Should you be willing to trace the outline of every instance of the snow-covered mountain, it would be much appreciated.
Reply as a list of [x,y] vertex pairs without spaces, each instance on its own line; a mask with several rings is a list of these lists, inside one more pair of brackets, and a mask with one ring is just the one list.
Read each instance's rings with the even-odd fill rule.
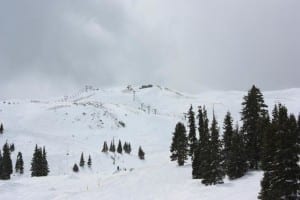
[[[88,86],[72,95],[61,98],[54,98],[47,100],[0,100],[0,121],[4,124],[5,132],[0,137],[0,146],[6,142],[15,144],[16,151],[11,154],[14,163],[18,151],[22,152],[25,164],[25,174],[21,176],[15,174],[10,181],[0,181],[0,199],[20,199],[24,200],[41,199],[134,199],[138,200],[147,199],[201,199],[206,200],[216,199],[245,200],[256,199],[260,186],[261,172],[248,173],[245,177],[234,181],[225,180],[225,184],[207,187],[203,185],[197,180],[191,179],[191,165],[179,167],[169,161],[169,148],[174,127],[178,120],[186,123],[185,113],[192,103],[196,111],[198,105],[206,105],[210,118],[214,109],[221,128],[226,111],[231,111],[235,120],[239,121],[240,117],[241,103],[246,91],[207,91],[194,95],[183,93],[160,86],[149,86],[145,87],[135,86],[119,87],[107,89],[100,89]],[[287,90],[263,92],[266,102],[271,110],[274,104],[280,102],[286,105],[291,113],[298,114],[300,110],[300,89],[289,89]],[[41,146],[45,145],[47,151],[50,173],[48,177],[30,178],[30,163],[33,151],[36,144]],[[116,164],[113,164],[112,154],[105,154],[101,152],[103,141],[110,143],[113,138],[117,144],[118,140],[130,142],[133,150],[131,155],[116,155]],[[72,173],[72,166],[79,161],[81,151],[86,157],[90,154],[93,162],[92,169],[81,169],[78,174]],[[138,159],[137,150],[141,144],[146,154],[146,160],[142,161]],[[121,172],[116,172],[117,166],[121,168]]]

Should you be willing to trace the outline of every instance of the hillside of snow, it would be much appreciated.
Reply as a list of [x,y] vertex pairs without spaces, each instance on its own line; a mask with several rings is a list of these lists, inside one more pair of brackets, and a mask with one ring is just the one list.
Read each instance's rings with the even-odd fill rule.
[[[262,172],[252,172],[240,179],[233,181],[225,180],[225,184],[206,187],[197,180],[191,179],[191,168],[190,163],[183,167],[179,167],[169,159],[169,148],[175,125],[179,120],[186,124],[185,113],[192,103],[196,112],[197,106],[206,105],[210,119],[214,109],[221,129],[223,119],[227,111],[231,111],[232,115],[237,122],[240,118],[241,104],[246,91],[208,91],[193,95],[180,92],[160,86],[155,86],[141,89],[140,86],[128,87],[118,87],[107,89],[94,88],[89,86],[82,89],[72,95],[44,100],[31,99],[27,100],[0,100],[0,122],[4,124],[5,132],[0,137],[1,148],[5,142],[14,143],[16,149],[12,154],[13,163],[15,163],[17,152],[22,151],[24,162],[24,176],[13,175],[10,181],[0,181],[0,199],[28,200],[43,199],[74,199],[124,199],[128,200],[161,199],[201,199],[205,200],[222,199],[239,200],[256,199],[259,191]],[[275,91],[263,91],[265,101],[271,111],[274,104],[280,102],[288,107],[289,111],[297,115],[300,111],[300,89],[294,89]],[[30,178],[30,164],[35,144],[46,147],[50,172],[49,177]],[[101,152],[104,140],[110,143],[113,138],[117,145],[118,140],[130,142],[133,150],[131,154],[105,154]],[[91,170],[86,167],[76,174],[72,170],[74,163],[78,164],[81,152],[83,152],[86,160],[90,153],[93,162]],[[139,160],[137,153],[140,144],[147,155],[144,161]],[[118,165],[122,171],[117,171]]]

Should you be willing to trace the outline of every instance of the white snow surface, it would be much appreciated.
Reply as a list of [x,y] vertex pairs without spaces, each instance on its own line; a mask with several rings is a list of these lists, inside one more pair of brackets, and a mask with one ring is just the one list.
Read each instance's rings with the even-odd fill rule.
[[[191,176],[192,171],[190,162],[179,168],[175,162],[170,162],[169,155],[169,148],[175,125],[179,120],[187,124],[184,114],[192,104],[196,113],[198,105],[206,105],[210,119],[214,110],[218,119],[220,128],[222,133],[222,121],[227,111],[231,111],[234,118],[239,124],[242,98],[248,92],[234,91],[206,91],[194,96],[159,86],[141,89],[137,85],[131,88],[123,87],[118,87],[107,89],[95,88],[88,86],[73,95],[47,100],[0,100],[0,121],[4,124],[5,132],[0,137],[0,146],[6,142],[15,144],[16,149],[12,154],[13,165],[15,163],[17,152],[21,151],[23,155],[25,171],[23,175],[12,174],[11,180],[5,181],[0,181],[0,199],[28,200],[43,199],[59,200],[63,199],[107,199],[146,200],[187,199],[210,200],[218,199],[239,200],[251,200],[256,199],[259,191],[262,172],[250,172],[243,178],[233,181],[226,179],[224,184],[213,186],[203,186],[200,180],[193,180]],[[288,107],[289,111],[297,115],[300,110],[300,89],[294,89],[262,92],[271,112],[275,103],[280,102]],[[35,144],[46,147],[50,172],[48,177],[30,177],[30,164]],[[133,150],[131,154],[106,154],[101,152],[103,142],[107,141],[109,145],[113,138],[117,144],[119,138],[123,142],[130,142]],[[92,168],[80,168],[80,173],[73,173],[72,168],[75,163],[79,164],[80,152],[84,153],[86,162],[89,154],[92,158]],[[137,154],[140,144],[146,153],[145,160],[139,160]],[[116,163],[113,164],[112,156],[116,156]],[[119,123],[125,123],[125,128]],[[117,172],[117,165],[121,170]]]

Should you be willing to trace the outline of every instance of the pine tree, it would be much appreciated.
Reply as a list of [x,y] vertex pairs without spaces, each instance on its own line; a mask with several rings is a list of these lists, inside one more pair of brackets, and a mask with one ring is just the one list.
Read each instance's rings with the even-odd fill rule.
[[184,165],[185,161],[186,159],[187,161],[188,147],[188,138],[187,140],[185,125],[180,122],[176,124],[175,131],[173,134],[173,137],[170,152],[171,150],[171,157],[170,155],[171,161],[175,161],[176,160],[179,166],[180,166]]
[[145,159],[145,155],[144,151],[143,151],[141,146],[140,146],[138,151],[138,155],[141,160],[144,160]]
[[45,147],[44,145],[42,155],[42,176],[47,176],[49,172],[49,170],[47,158]]
[[10,179],[10,175],[11,175],[13,171],[13,167],[12,162],[10,155],[10,151],[8,143],[6,142],[3,147],[3,155],[1,165],[2,165],[1,174],[0,178],[3,180],[7,180]]
[[226,173],[228,176],[230,180],[236,179],[242,177],[247,171],[247,159],[245,152],[245,148],[244,144],[243,139],[244,138],[242,134],[239,130],[238,123],[233,131],[233,133],[231,137],[231,146],[228,152],[226,160]]
[[219,130],[217,122],[214,114],[213,113],[213,118],[211,126],[210,131],[211,138],[209,142],[209,153],[206,162],[208,163],[204,166],[206,170],[202,172],[203,176],[203,178],[202,183],[206,185],[212,185],[219,184],[223,183],[224,171],[223,172],[222,162],[221,147],[221,143],[219,139]]
[[117,148],[117,152],[120,154],[122,154],[122,150],[123,152],[121,141],[119,139],[118,147]]
[[115,151],[115,146],[114,141],[113,139],[110,145],[109,151],[114,153]]
[[123,146],[123,149],[125,153],[128,153],[128,145],[126,141]]
[[[272,127],[272,131],[273,135],[270,134],[269,142],[265,141],[264,148],[263,160],[264,176],[260,186],[262,186],[259,198],[264,200],[277,199],[300,199],[299,188],[300,169],[298,164],[299,158],[298,159],[297,132],[297,122],[295,116],[293,115],[288,116],[288,112],[286,107],[280,104],[274,108],[273,112]],[[266,156],[266,150],[269,150],[269,156]]]
[[241,119],[243,122],[242,131],[245,138],[245,142],[247,155],[247,159],[249,163],[249,169],[259,169],[259,165],[261,152],[261,143],[263,132],[260,128],[261,128],[261,120],[267,111],[267,106],[265,105],[263,96],[259,89],[253,85],[246,96],[244,96],[244,100],[242,104],[243,108],[241,113],[242,117]]
[[87,165],[88,163],[88,167],[91,168],[92,164],[91,156],[89,154]]
[[194,152],[196,148],[197,144],[196,130],[195,123],[195,112],[194,114],[192,104],[188,112],[188,123],[189,131],[188,135],[189,149],[189,156],[193,157],[191,158],[193,159]]
[[223,141],[224,147],[223,151],[224,163],[224,169],[226,174],[228,174],[229,166],[229,154],[232,148],[232,138],[234,133],[233,126],[233,120],[230,112],[227,112],[227,113],[224,119],[223,126],[224,133],[223,134]]
[[207,117],[207,112],[204,105],[203,110],[200,106],[198,112],[199,127],[198,125],[199,135],[200,137],[198,143],[197,141],[196,149],[194,154],[194,158],[192,161],[192,173],[193,179],[199,179],[203,178],[203,174],[207,169],[209,157],[209,151],[210,153],[209,146],[209,142],[210,138],[209,131],[209,126],[208,128],[209,121]]
[[4,130],[3,124],[1,122],[0,127],[0,134],[3,134]]
[[128,154],[130,154],[132,150],[131,148],[131,144],[129,142],[128,145]]
[[49,170],[46,153],[45,147],[41,148],[36,145],[33,156],[31,164],[31,175],[32,177],[37,176],[37,177],[42,176],[47,176],[49,172]]
[[85,163],[83,152],[82,153],[80,159],[79,165],[80,167],[84,167]]
[[107,153],[108,151],[108,146],[106,141],[104,141],[103,148],[102,147],[102,152]]
[[24,163],[22,157],[22,153],[20,152],[18,152],[17,158],[15,166],[15,170],[17,174],[18,173],[23,174],[24,172]]
[[73,167],[73,172],[77,172],[75,173],[79,172],[79,169],[77,164],[75,163]]

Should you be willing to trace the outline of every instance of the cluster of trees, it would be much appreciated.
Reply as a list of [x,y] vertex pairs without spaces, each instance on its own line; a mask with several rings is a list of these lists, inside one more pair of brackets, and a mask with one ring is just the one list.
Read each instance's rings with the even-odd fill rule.
[[[173,137],[171,147],[171,161],[178,161],[178,165],[183,165],[190,155],[192,162],[192,175],[194,179],[202,179],[203,184],[208,185],[222,183],[225,175],[232,179],[240,178],[249,170],[264,170],[264,177],[261,183],[262,188],[258,198],[265,200],[274,199],[295,199],[299,198],[300,193],[300,171],[298,163],[300,132],[300,115],[297,122],[295,115],[289,114],[286,107],[280,104],[274,106],[271,120],[262,94],[258,88],[253,86],[243,100],[241,116],[242,127],[234,126],[230,112],[227,113],[224,119],[223,130],[223,138],[219,139],[219,128],[214,114],[210,126],[205,107],[199,107],[197,116],[198,122],[198,126],[196,129],[195,116],[192,105],[188,112],[188,134],[183,123],[177,123]],[[198,128],[199,137],[197,133]]]
[[42,148],[37,145],[36,146],[33,155],[33,157],[31,163],[31,175],[32,177],[47,176],[49,172],[49,168],[47,160],[46,149],[45,151],[45,146]]
[[[82,169],[83,168],[85,167],[85,163],[87,163],[85,161],[83,152],[82,151],[80,158],[79,165]],[[88,168],[91,168],[92,166],[92,160],[90,155],[89,154],[87,164]],[[79,168],[76,162],[73,166],[73,171],[75,172],[79,172]]]
[[[130,154],[132,150],[130,142],[125,142],[123,146],[121,140],[119,140],[117,148],[116,148],[114,140],[112,140],[110,144],[110,146],[108,149],[108,145],[106,141],[104,141],[102,149],[102,152],[106,153],[110,152],[114,153],[116,152],[120,154],[124,153],[123,152],[123,151],[128,154]],[[138,150],[138,155],[141,160],[144,160],[145,158],[145,153],[142,148],[141,145]]]
[[[3,147],[3,155],[0,150],[0,179],[4,180],[8,180],[13,172],[13,166],[11,158],[11,152],[15,151],[14,144],[10,144],[10,145],[6,142]],[[15,172],[21,174],[23,174],[24,170],[24,165],[21,152],[18,152],[17,158],[15,166]]]

